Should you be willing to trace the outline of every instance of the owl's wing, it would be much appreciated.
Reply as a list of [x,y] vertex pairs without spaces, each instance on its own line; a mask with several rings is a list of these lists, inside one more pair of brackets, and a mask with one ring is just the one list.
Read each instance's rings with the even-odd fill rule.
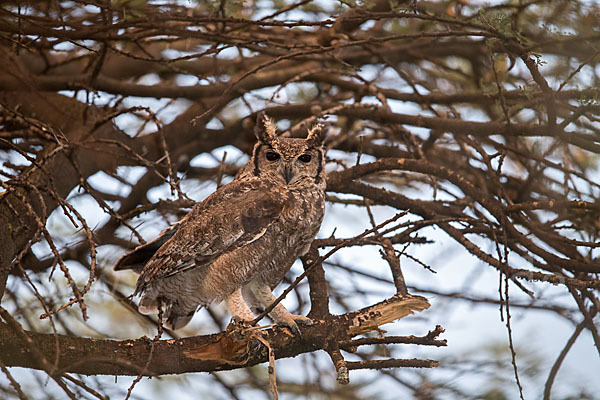
[[278,218],[284,206],[285,199],[280,192],[233,181],[228,185],[222,187],[201,203],[197,204],[179,225],[174,235],[160,247],[144,267],[138,280],[136,292],[140,291],[148,282],[175,274],[191,268],[201,268],[209,264],[222,254],[247,245],[260,238]]
[[112,268],[116,271],[126,270],[130,269],[140,273],[145,265],[164,243],[170,239],[175,234],[179,224],[174,224],[165,229],[154,239],[138,246],[126,253],[117,260]]

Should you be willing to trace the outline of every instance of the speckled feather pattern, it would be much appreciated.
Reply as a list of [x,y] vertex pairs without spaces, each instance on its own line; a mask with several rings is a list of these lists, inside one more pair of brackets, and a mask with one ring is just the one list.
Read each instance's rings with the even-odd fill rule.
[[[199,307],[228,299],[228,306],[235,305],[232,314],[248,315],[248,311],[239,307],[235,292],[242,293],[245,301],[252,306],[265,306],[264,288],[273,288],[278,284],[297,258],[307,251],[321,225],[325,206],[322,138],[310,133],[307,139],[277,138],[273,124],[264,116],[256,133],[259,140],[247,165],[233,182],[223,186],[195,207],[178,225],[175,234],[161,246],[145,265],[138,280],[136,293],[141,295],[140,311],[148,313],[155,310],[159,300],[164,306],[168,325],[178,328],[186,324]],[[274,151],[278,156],[278,160],[268,160],[272,155]],[[280,307],[279,314],[292,315]]]

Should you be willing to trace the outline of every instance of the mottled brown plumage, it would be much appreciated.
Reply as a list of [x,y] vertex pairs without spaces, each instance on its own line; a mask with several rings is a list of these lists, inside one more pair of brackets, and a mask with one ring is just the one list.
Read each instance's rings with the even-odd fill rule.
[[[175,226],[164,231],[164,237],[139,247],[119,260],[114,269],[136,268],[144,256],[154,253],[145,264],[138,280],[135,293],[141,295],[139,311],[143,313],[156,312],[159,302],[164,306],[166,324],[175,330],[186,325],[199,307],[225,300],[233,318],[250,321],[254,318],[251,308],[268,307],[275,298],[271,291],[281,280],[296,259],[307,251],[320,227],[324,212],[324,190],[325,186],[323,136],[320,126],[313,128],[305,139],[281,138],[276,136],[275,125],[262,113],[258,118],[255,131],[258,140],[250,160],[233,182],[223,186],[203,201],[195,205],[192,211]],[[269,315],[277,322],[297,330],[296,322],[309,322],[308,318],[291,314],[279,303]]]

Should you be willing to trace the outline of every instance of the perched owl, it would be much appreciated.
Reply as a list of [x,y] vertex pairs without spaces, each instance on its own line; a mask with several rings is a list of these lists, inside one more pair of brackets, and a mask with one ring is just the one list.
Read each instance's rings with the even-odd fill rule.
[[[277,137],[274,123],[262,113],[258,116],[255,132],[258,141],[253,150],[252,157],[234,181],[221,187],[200,203],[196,204],[190,213],[155,240],[140,246],[117,261],[115,270],[142,268],[134,294],[141,295],[138,311],[145,314],[154,313],[162,303],[166,325],[173,329],[180,329],[189,322],[198,308],[224,300],[233,318],[247,322],[255,318],[252,309],[265,308],[275,300],[272,290],[282,279],[297,258],[307,252],[320,227],[324,213],[324,191],[325,187],[323,131],[319,125],[309,130],[307,139]],[[271,318],[277,323],[298,331],[297,323],[311,323],[309,318],[299,315],[293,315],[279,303],[270,313]]]

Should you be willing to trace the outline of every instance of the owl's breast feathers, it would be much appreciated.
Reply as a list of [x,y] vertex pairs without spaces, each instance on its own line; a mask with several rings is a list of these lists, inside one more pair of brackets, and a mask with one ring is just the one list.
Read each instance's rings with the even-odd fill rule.
[[257,179],[246,181],[234,181],[220,188],[202,202],[197,204],[193,209],[178,225],[175,234],[165,242],[145,265],[137,282],[136,293],[144,291],[145,287],[152,282],[194,268],[204,268],[214,263],[216,259],[243,247],[247,246],[268,234],[283,234],[282,230],[296,229],[301,230],[298,245],[309,243],[316,234],[315,229],[305,229],[310,226],[319,225],[323,215],[323,192],[317,188],[313,191],[294,192]]

